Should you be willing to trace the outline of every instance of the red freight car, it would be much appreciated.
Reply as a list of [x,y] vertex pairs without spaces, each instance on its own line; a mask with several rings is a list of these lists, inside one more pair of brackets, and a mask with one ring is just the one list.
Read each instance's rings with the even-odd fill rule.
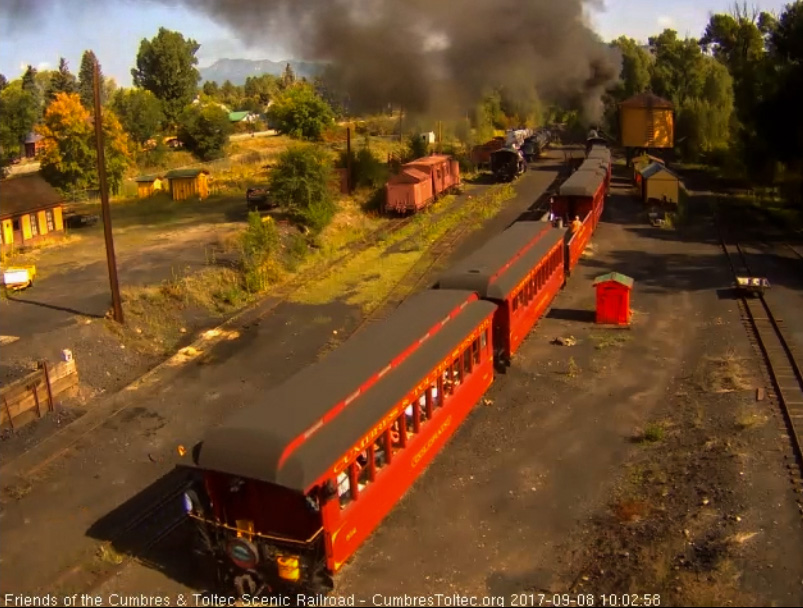
[[389,319],[366,328],[318,363],[308,367],[262,397],[261,401],[233,415],[193,450],[196,471],[204,480],[184,497],[188,512],[198,525],[198,534],[224,585],[241,593],[292,592],[332,589],[332,575],[337,572],[417,478],[493,382],[491,324],[495,306],[466,291],[428,290],[407,300]]
[[494,343],[499,363],[509,363],[511,358],[529,331],[543,314],[564,283],[564,231],[553,228],[550,222],[521,221],[514,224],[505,231],[492,239],[483,247],[458,263],[439,278],[438,287],[444,289],[466,289],[475,291],[484,299],[490,300],[498,306],[494,318]]
[[389,180],[386,186],[386,211],[400,213],[413,212],[425,207],[440,196],[460,185],[459,162],[446,155],[431,155],[403,165],[400,173]]
[[470,156],[472,163],[478,167],[486,166],[490,164],[490,158],[492,153],[504,147],[505,145],[505,137],[497,137],[483,144],[474,147],[471,152]]

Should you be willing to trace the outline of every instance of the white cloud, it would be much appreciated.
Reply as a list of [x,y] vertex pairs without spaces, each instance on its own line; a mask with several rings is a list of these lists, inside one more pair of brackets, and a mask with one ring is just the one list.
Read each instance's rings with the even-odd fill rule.
[[657,23],[660,27],[667,28],[672,28],[675,24],[675,20],[670,16],[665,15],[657,17]]
[[52,67],[51,66],[50,62],[44,61],[46,62],[40,62],[36,67],[37,71],[41,71],[48,70]]

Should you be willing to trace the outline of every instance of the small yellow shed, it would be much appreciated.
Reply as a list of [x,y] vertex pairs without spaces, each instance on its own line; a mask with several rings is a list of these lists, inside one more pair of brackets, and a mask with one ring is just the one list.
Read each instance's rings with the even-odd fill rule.
[[679,201],[680,181],[678,176],[673,172],[660,163],[651,163],[640,171],[642,183],[642,197],[644,202],[651,200],[671,202],[677,204]]
[[151,175],[149,176],[142,176],[138,177],[134,180],[137,184],[137,193],[139,198],[146,198],[166,188],[166,182],[165,178],[159,175]]
[[637,186],[641,186],[641,170],[653,163],[658,163],[662,165],[666,164],[664,160],[655,156],[646,153],[633,158],[633,179]]
[[205,169],[181,169],[168,172],[165,177],[169,182],[169,187],[172,199],[177,201],[184,200],[193,196],[197,196],[202,199],[208,197],[209,193],[209,171]]

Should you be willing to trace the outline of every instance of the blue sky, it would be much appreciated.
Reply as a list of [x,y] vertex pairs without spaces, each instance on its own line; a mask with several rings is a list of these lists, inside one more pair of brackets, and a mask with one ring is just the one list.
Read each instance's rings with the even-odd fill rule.
[[[160,26],[178,30],[200,42],[199,65],[203,67],[220,58],[237,58],[281,60],[287,58],[284,50],[263,42],[261,48],[249,48],[240,43],[237,35],[199,13],[182,7],[121,0],[110,0],[102,3],[76,3],[77,9],[65,10],[58,7],[41,10],[36,23],[10,27],[7,15],[0,8],[0,70],[9,80],[18,77],[27,63],[47,70],[56,66],[60,56],[65,56],[73,72],[77,72],[83,51],[91,47],[99,57],[105,74],[116,78],[120,85],[131,86],[130,71],[141,39],[154,36]],[[643,40],[667,27],[672,27],[682,35],[700,36],[711,12],[726,12],[733,5],[731,0],[606,0],[604,10],[590,10],[590,19],[597,32],[606,40],[625,35]],[[757,0],[757,4],[764,10],[781,11],[786,0]]]

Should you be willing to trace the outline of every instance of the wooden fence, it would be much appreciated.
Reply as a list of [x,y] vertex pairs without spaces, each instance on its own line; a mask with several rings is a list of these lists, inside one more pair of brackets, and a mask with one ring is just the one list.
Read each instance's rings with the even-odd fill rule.
[[75,359],[68,361],[62,361],[52,366],[40,361],[39,369],[24,377],[11,383],[1,389],[2,405],[0,411],[0,428],[15,431],[31,422],[41,418],[49,412],[53,412],[57,409],[56,397],[68,396],[78,389],[78,374]]

